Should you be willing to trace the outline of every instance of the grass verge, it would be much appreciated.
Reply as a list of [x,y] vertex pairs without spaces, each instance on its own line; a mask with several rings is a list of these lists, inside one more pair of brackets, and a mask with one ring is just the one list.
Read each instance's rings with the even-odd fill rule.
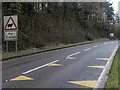
[[[110,70],[110,73],[109,73],[107,82],[105,86],[105,90],[112,89],[110,90],[117,89],[119,90],[120,88],[120,83],[119,82],[120,78],[119,74],[118,74],[120,70],[119,66],[120,64],[119,59],[120,61],[120,48],[117,52],[113,62],[112,66]],[[119,83],[119,84],[118,85],[118,83]]]
[[26,50],[15,52],[3,52],[2,55],[2,60],[4,60],[14,57],[20,56],[33,54],[47,51],[59,49],[64,48],[71,47],[79,45],[88,44],[88,43],[99,42],[105,41],[109,40],[104,38],[103,40],[103,38],[101,39],[97,39],[93,41],[87,41],[78,43],[65,45],[65,44],[54,45],[50,45],[46,46],[41,49],[37,48],[31,48]]

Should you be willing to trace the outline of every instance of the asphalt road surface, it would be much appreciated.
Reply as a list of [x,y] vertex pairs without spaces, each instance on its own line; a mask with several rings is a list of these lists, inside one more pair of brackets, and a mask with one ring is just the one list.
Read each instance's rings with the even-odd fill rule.
[[115,49],[118,45],[118,41],[108,41],[106,42],[100,42],[82,45],[73,47],[56,50],[47,52],[45,52],[29,56],[13,59],[6,61],[3,62],[3,88],[93,88],[97,82],[97,81],[110,58]]

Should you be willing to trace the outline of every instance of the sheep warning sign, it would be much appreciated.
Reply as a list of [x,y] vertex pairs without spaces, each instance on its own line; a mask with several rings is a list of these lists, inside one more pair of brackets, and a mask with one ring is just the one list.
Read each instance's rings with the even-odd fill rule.
[[4,16],[4,40],[7,41],[16,41],[17,39],[17,35],[18,37],[17,33],[18,35],[18,17],[16,16]]
[[4,30],[16,30],[17,28],[17,27],[12,17],[10,16],[5,26]]

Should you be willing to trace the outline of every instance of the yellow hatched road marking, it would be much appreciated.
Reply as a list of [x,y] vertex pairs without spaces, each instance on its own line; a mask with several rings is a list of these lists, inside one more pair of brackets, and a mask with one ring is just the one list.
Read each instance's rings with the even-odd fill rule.
[[110,60],[110,58],[97,58],[95,59],[102,60]]
[[64,59],[76,59],[73,57],[67,57]]
[[86,67],[98,68],[104,69],[106,67],[104,66],[88,66]]
[[15,81],[24,80],[35,80],[33,78],[27,77],[22,75],[15,78],[9,80],[11,81]]
[[97,82],[96,80],[92,81],[68,81],[68,83],[76,84],[84,86],[93,88]]
[[61,64],[48,64],[48,66],[64,66]]

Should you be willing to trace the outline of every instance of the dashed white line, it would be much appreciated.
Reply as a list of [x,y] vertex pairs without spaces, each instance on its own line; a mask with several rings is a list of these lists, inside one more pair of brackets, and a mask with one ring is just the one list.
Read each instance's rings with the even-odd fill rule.
[[98,47],[98,45],[97,45],[93,47]]
[[105,45],[107,44],[106,42]]
[[88,48],[88,49],[83,50],[86,51],[87,51],[91,49],[92,48]]
[[59,61],[60,60],[56,60],[52,62],[41,66],[35,68],[27,71],[21,74],[27,74],[34,71],[47,66],[50,64],[52,64]]
[[81,52],[77,52],[68,56],[66,57],[70,57],[80,53]]

